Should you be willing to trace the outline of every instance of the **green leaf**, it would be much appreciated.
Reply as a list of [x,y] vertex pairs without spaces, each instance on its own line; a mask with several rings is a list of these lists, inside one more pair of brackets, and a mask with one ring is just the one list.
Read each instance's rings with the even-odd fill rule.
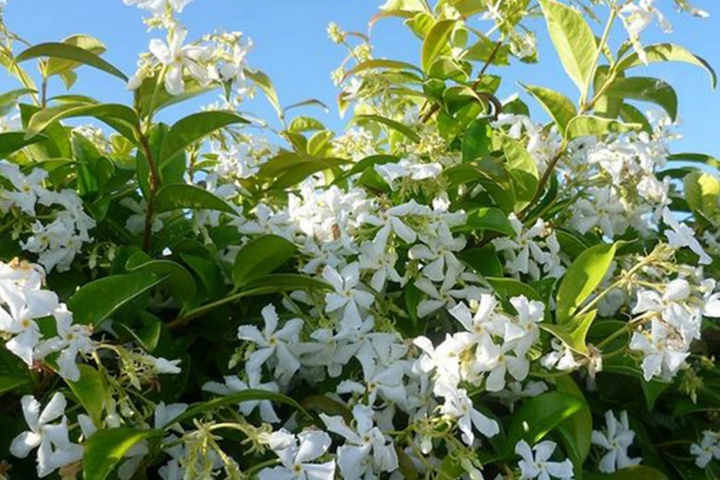
[[187,308],[192,302],[197,292],[196,282],[188,270],[178,263],[168,260],[153,260],[143,252],[138,252],[130,257],[127,262],[127,268],[129,272],[140,271],[147,271],[164,278],[168,288],[173,297],[183,308]]
[[256,278],[261,277],[272,272],[281,266],[291,258],[296,253],[296,246],[286,239],[276,235],[265,235],[252,240],[242,247],[237,254],[234,264],[233,271],[233,277],[236,287],[241,287]]
[[582,354],[587,354],[588,352],[586,341],[587,334],[597,314],[597,310],[593,310],[584,314],[576,316],[571,322],[561,324],[541,323],[540,328],[551,333],[573,350]]
[[177,95],[173,95],[167,92],[162,86],[156,88],[158,77],[156,76],[145,78],[137,91],[138,92],[139,102],[137,108],[141,115],[145,117],[150,114],[156,113],[168,107],[211,91],[218,87],[203,84],[194,79],[188,78],[184,80],[185,87],[182,93]]
[[356,65],[354,67],[347,71],[343,78],[344,81],[354,75],[363,71],[384,68],[382,69],[401,70],[411,70],[422,74],[422,70],[412,64],[405,62],[383,59],[370,59],[372,60],[367,60]]
[[139,442],[163,434],[157,430],[141,430],[125,427],[97,431],[84,443],[83,466],[84,480],[105,480],[130,449]]
[[[61,41],[65,44],[81,48],[95,55],[100,55],[106,52],[106,46],[99,40],[88,35],[80,34],[71,36]],[[73,74],[72,70],[82,65],[82,63],[62,58],[52,57],[47,61],[46,76]]]
[[678,102],[678,98],[676,93],[672,86],[666,82],[659,79],[644,77],[631,77],[629,78],[617,78],[606,91],[607,96],[655,103],[664,109],[673,121],[677,119]]
[[0,158],[5,158],[27,146],[43,141],[48,140],[48,137],[43,135],[37,135],[27,140],[25,132],[2,132],[0,135]]
[[265,94],[268,100],[275,110],[279,118],[283,118],[284,114],[283,110],[280,104],[276,90],[270,78],[264,73],[258,70],[254,71],[245,69],[245,75],[253,81]]
[[720,181],[712,174],[696,171],[687,175],[683,181],[685,198],[689,207],[694,211],[702,213],[705,217],[712,218],[717,214],[720,208]]
[[556,322],[561,325],[571,321],[577,310],[601,283],[612,263],[617,249],[617,244],[601,244],[590,248],[578,256],[568,269],[561,282],[557,295]]
[[616,120],[593,116],[584,115],[573,118],[568,124],[563,137],[568,140],[584,136],[602,136],[611,133],[623,133],[640,129],[641,125],[633,123],[629,124],[623,123]]
[[333,289],[329,284],[321,280],[308,276],[297,274],[271,274],[258,277],[248,281],[245,285],[245,289],[252,289],[273,286],[280,288],[284,291],[295,290],[308,290],[313,289],[322,290]]
[[31,117],[27,130],[27,137],[31,138],[47,128],[51,124],[60,120],[68,118],[81,117],[94,117],[108,124],[130,139],[134,138],[133,129],[137,123],[137,116],[134,110],[126,106],[119,104],[98,104],[76,103],[65,103],[45,109],[39,111]]
[[508,236],[514,236],[515,232],[512,225],[509,220],[507,214],[499,208],[487,207],[482,207],[468,212],[466,222],[459,227],[452,230],[460,232],[471,232],[479,230],[488,230],[501,233]]
[[117,77],[126,82],[129,80],[127,76],[107,61],[87,50],[78,46],[64,43],[45,43],[33,46],[20,53],[16,58],[17,63],[36,58],[45,57],[68,60],[93,67]]
[[208,135],[222,128],[235,124],[247,124],[249,122],[237,113],[226,111],[206,111],[190,115],[180,120],[173,125],[165,137],[161,148],[160,157],[160,163],[163,164],[169,161],[173,157],[183,151],[192,144],[199,141]]
[[476,272],[485,277],[501,277],[504,273],[503,266],[498,257],[492,245],[486,245],[480,248],[465,250],[457,254],[458,258],[464,263],[474,269]]
[[638,109],[632,105],[624,103],[620,106],[620,119],[629,124],[635,124],[639,125],[641,130],[651,134],[653,133],[653,127],[643,113]]
[[251,389],[225,396],[220,397],[194,405],[189,408],[183,413],[171,419],[164,425],[159,427],[166,430],[173,425],[196,417],[206,412],[230,406],[234,406],[245,401],[249,401],[268,400],[275,403],[280,403],[288,405],[299,411],[301,413],[311,418],[309,414],[298,402],[291,398],[281,394],[263,390]]
[[487,277],[486,280],[499,295],[505,299],[509,299],[518,296],[524,296],[531,300],[543,301],[543,300],[538,292],[531,286],[527,284],[511,278],[505,278]]
[[462,150],[462,154],[463,162],[469,162],[488,155],[491,147],[490,143],[488,119],[477,119],[468,126],[463,137]]
[[70,388],[80,403],[85,409],[96,425],[101,424],[107,394],[103,378],[97,370],[89,365],[85,364],[78,364],[81,375],[77,382],[67,382]]
[[571,120],[577,116],[577,111],[573,102],[561,93],[542,87],[519,84],[538,101],[544,109],[551,117],[557,126],[560,133],[564,135],[566,129]]
[[[665,62],[671,61],[682,62],[698,66],[706,70],[710,77],[712,89],[716,88],[717,84],[717,75],[713,69],[707,61],[691,52],[683,47],[667,43],[645,46],[644,49],[648,63]],[[645,65],[637,53],[635,51],[618,62],[617,66],[617,70],[621,72],[630,68],[642,65]]]
[[590,83],[597,56],[597,44],[596,39],[591,29],[584,19],[581,13],[569,7],[552,0],[539,0],[545,17],[550,37],[560,58],[563,68],[578,88],[581,93],[586,92]]
[[445,19],[435,23],[430,30],[424,40],[422,48],[421,63],[423,72],[428,72],[435,61],[442,52],[448,48],[448,42],[451,34],[456,24],[456,20],[450,19]]
[[154,208],[157,213],[166,212],[181,209],[208,210],[215,210],[225,212],[231,214],[235,214],[233,207],[219,197],[208,191],[194,185],[182,184],[172,184],[161,188],[157,193],[154,200]]
[[668,480],[668,477],[664,473],[654,468],[642,465],[637,465],[635,466],[627,467],[610,474],[594,473],[585,474],[585,480]]
[[506,454],[511,455],[515,446],[520,440],[525,439],[530,445],[534,445],[542,439],[562,422],[586,406],[585,402],[576,396],[555,391],[541,394],[526,401],[512,416],[507,435],[505,447]]
[[373,121],[387,126],[394,130],[399,132],[411,140],[416,143],[420,141],[420,138],[418,134],[408,126],[396,121],[377,115],[356,115],[353,120],[353,122],[361,123],[365,121]]
[[539,175],[534,158],[529,154],[524,146],[518,141],[509,137],[505,136],[502,141],[505,154],[507,168],[513,184],[515,195],[515,210],[521,210],[534,200],[537,190],[539,182]]
[[585,460],[589,454],[591,447],[591,440],[593,427],[591,411],[581,390],[570,375],[555,378],[556,387],[558,391],[575,397],[583,402],[583,406],[575,413],[560,423],[557,427],[566,450],[574,466],[576,477],[579,478],[582,473]]
[[720,170],[720,160],[706,154],[684,152],[682,153],[672,154],[667,157],[668,161],[678,161],[696,163],[703,164]]
[[115,275],[99,279],[86,284],[74,293],[68,302],[68,307],[73,313],[75,323],[90,324],[97,327],[121,307],[163,281],[163,278],[152,275],[136,273],[138,274],[129,274]]
[[4,116],[11,112],[15,107],[20,99],[25,95],[38,93],[35,90],[27,88],[22,88],[20,89],[12,90],[0,95],[0,116]]

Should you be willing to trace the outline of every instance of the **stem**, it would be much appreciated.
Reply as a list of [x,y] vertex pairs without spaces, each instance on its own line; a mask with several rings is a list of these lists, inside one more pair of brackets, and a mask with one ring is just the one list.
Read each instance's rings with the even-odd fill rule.
[[603,49],[607,43],[611,30],[613,24],[617,16],[617,12],[615,8],[611,7],[610,14],[603,33],[593,62],[593,66],[589,78],[588,82],[583,91],[580,100],[581,109],[585,106],[589,92],[591,83],[593,83],[597,71],[598,65]]
[[47,99],[48,81],[48,77],[43,74],[41,86],[41,106],[43,109],[47,107]]
[[535,204],[539,201],[543,194],[547,183],[554,172],[555,167],[566,151],[569,145],[569,141],[565,138],[549,163],[538,185],[535,196],[531,202],[518,214],[518,218],[522,220],[532,209]]
[[142,149],[149,166],[149,176],[148,180],[149,186],[149,194],[147,200],[147,208],[145,220],[145,227],[143,239],[143,250],[147,252],[150,250],[152,239],[152,228],[154,213],[153,202],[158,186],[159,176],[159,172],[156,164],[153,158],[152,151],[147,138],[140,128],[138,128],[138,135]]

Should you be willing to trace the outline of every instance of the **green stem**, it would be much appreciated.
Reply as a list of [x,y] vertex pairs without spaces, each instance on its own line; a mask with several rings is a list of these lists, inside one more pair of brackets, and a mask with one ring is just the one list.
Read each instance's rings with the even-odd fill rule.
[[617,12],[616,9],[611,7],[610,14],[603,33],[594,59],[591,73],[588,82],[583,91],[580,100],[580,104],[581,110],[584,110],[590,89],[590,85],[594,82],[594,78],[596,74],[599,62],[604,48],[608,41],[612,26],[617,16]]

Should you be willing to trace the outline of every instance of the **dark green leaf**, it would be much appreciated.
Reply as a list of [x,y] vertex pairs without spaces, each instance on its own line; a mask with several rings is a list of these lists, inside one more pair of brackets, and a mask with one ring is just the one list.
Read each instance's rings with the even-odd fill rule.
[[291,258],[296,253],[296,248],[294,244],[283,238],[275,235],[265,235],[252,240],[242,248],[237,254],[234,264],[233,273],[233,277],[236,287],[240,287],[246,284],[253,279],[269,274],[281,266]]
[[139,442],[163,434],[156,430],[141,430],[124,427],[101,430],[92,435],[84,444],[83,465],[84,480],[105,480],[128,451]]
[[173,184],[161,188],[157,193],[154,200],[154,207],[156,212],[159,213],[182,209],[207,210],[215,210],[235,214],[235,210],[229,204],[219,197],[208,191],[192,185],[184,184]]

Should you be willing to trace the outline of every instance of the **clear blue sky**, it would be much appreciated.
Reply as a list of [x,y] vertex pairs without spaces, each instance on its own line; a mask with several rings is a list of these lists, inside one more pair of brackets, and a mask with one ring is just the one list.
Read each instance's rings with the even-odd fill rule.
[[[282,104],[287,105],[310,98],[317,98],[334,107],[337,92],[328,75],[343,58],[345,52],[327,39],[326,28],[329,21],[335,21],[345,29],[366,31],[368,19],[375,13],[382,0],[196,0],[186,8],[183,18],[193,38],[215,29],[238,30],[253,38],[256,46],[250,57],[250,64],[267,72],[275,82]],[[85,33],[100,38],[108,47],[106,58],[127,73],[134,72],[138,52],[146,50],[148,40],[159,32],[146,33],[139,10],[124,5],[121,0],[9,0],[5,18],[10,28],[32,42],[56,41],[75,33]],[[654,75],[675,85],[680,98],[681,135],[685,138],[674,145],[674,151],[698,151],[720,156],[720,93],[711,90],[706,74],[697,68],[676,63],[637,69],[635,75]],[[671,0],[658,0],[657,4],[667,12],[675,30],[672,35],[663,35],[656,26],[646,36],[646,43],[668,41],[681,44],[708,60],[716,69],[720,69],[720,4],[715,0],[694,0],[698,6],[710,11],[712,18],[703,20],[677,15],[670,9]],[[542,23],[534,24],[539,35],[542,60],[538,65],[515,64],[499,71],[505,76],[501,97],[518,90],[514,80],[555,88],[575,97],[576,92],[561,70]],[[396,20],[383,20],[373,31],[376,56],[418,62],[419,42]],[[108,101],[130,101],[122,83],[102,74],[83,68],[75,90]],[[328,115],[317,109],[312,113],[332,128],[339,129],[343,125],[334,109]],[[250,104],[251,109],[267,118],[274,118],[271,110],[261,101]],[[0,77],[3,90],[10,88],[7,77]],[[185,113],[176,109],[173,115]],[[54,93],[61,93],[57,84]]]

